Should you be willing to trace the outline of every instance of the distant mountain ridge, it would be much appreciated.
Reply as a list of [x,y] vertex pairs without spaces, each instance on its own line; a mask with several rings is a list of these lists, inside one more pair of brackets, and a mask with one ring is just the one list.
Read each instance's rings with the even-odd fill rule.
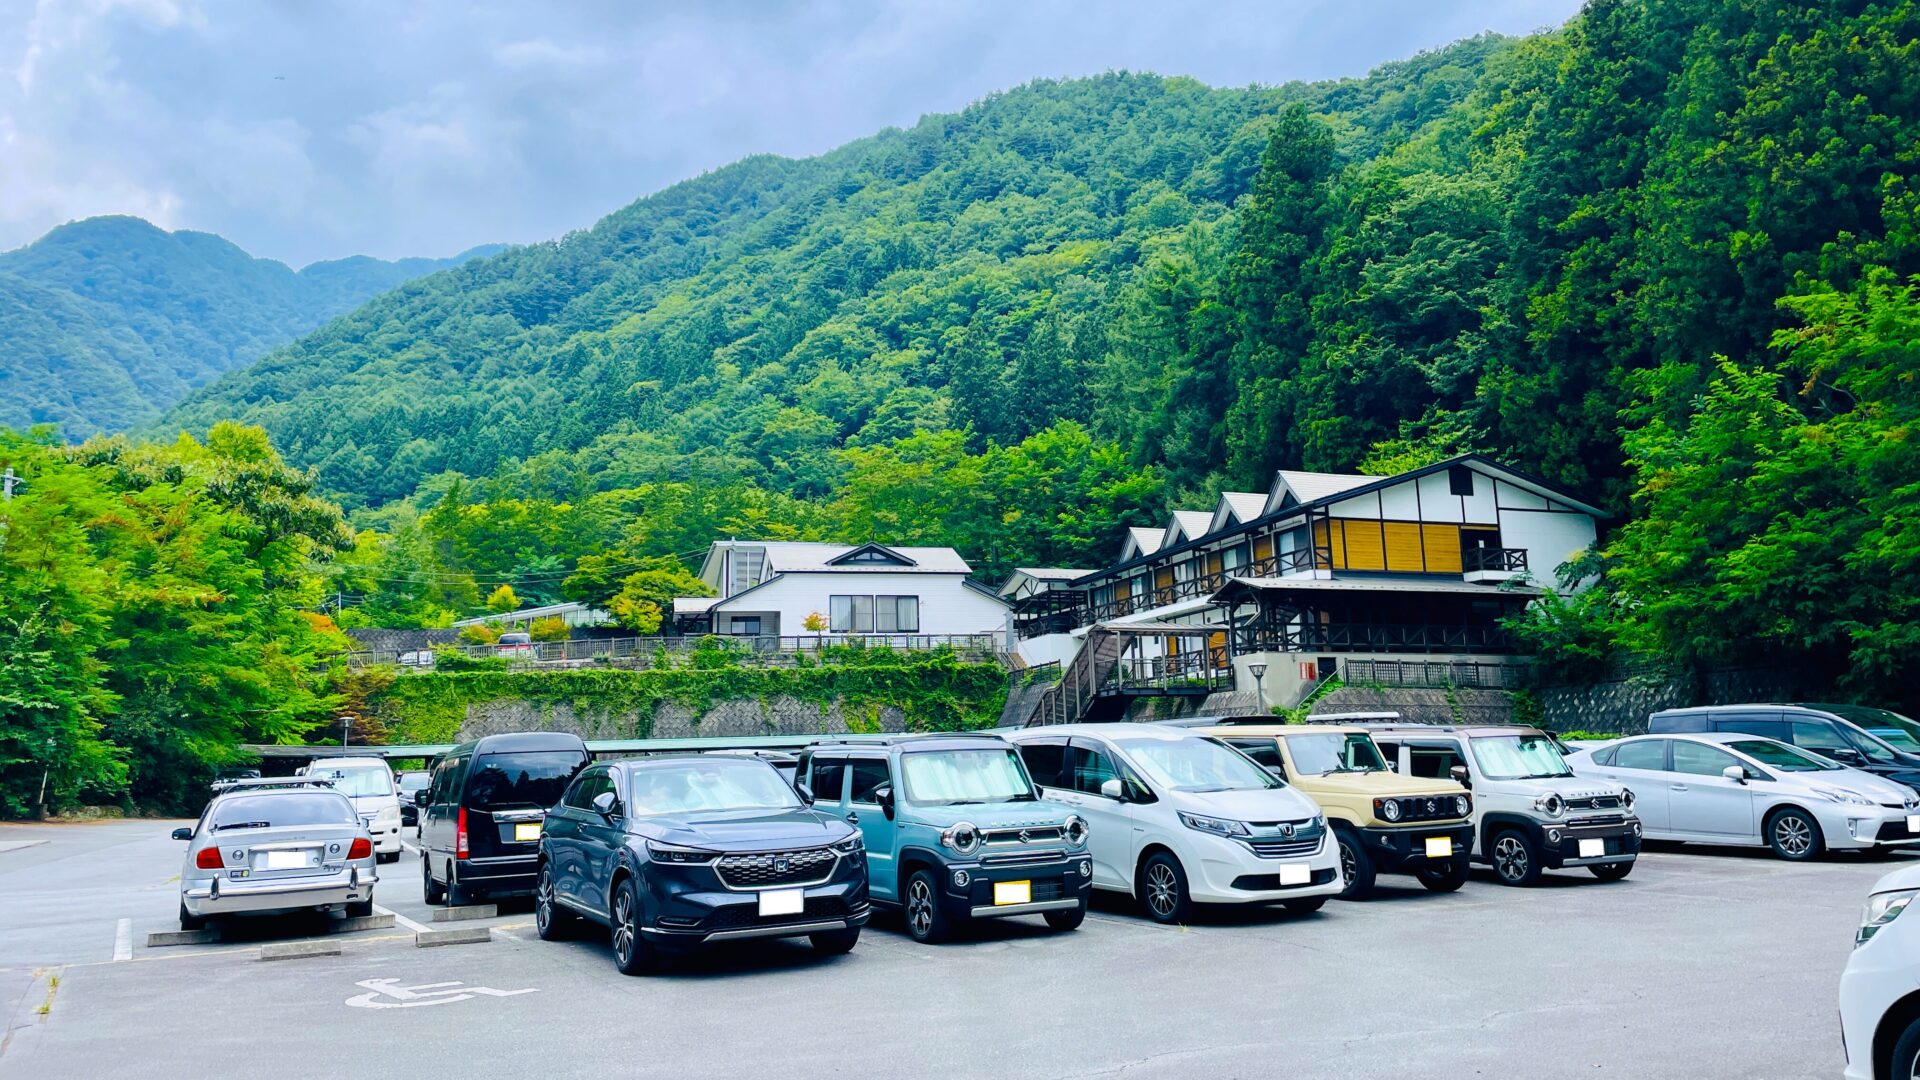
[[135,216],[102,216],[62,225],[26,247],[0,254],[0,424],[14,427],[53,421],[70,438],[126,429],[151,419],[218,375],[242,367],[368,300],[416,278],[503,250],[502,244],[476,248],[447,259],[413,258],[389,261],[360,256],[315,263],[297,272],[274,260],[255,257],[218,235],[184,230],[171,233]]

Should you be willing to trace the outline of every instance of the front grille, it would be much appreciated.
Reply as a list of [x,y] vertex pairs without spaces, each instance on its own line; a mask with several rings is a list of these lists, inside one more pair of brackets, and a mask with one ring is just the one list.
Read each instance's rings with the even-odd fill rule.
[[1064,861],[1065,853],[1057,849],[1040,851],[1015,851],[984,854],[981,860],[984,865],[995,866],[1022,866],[1046,864]]
[[1625,815],[1606,815],[1592,816],[1570,821],[1566,824],[1570,828],[1597,828],[1623,825],[1626,821]]
[[983,830],[983,844],[987,846],[1006,845],[1018,845],[1042,843],[1056,843],[1062,838],[1062,829],[1057,826],[1029,826],[1031,827]]
[[1257,855],[1266,858],[1277,858],[1310,854],[1319,847],[1320,839],[1317,833],[1311,839],[1277,840],[1254,839],[1245,841]]
[[714,863],[722,883],[731,889],[741,890],[817,884],[826,881],[831,875],[837,857],[828,847],[797,851],[723,856]]
[[1583,798],[1569,799],[1565,801],[1566,808],[1570,811],[1599,810],[1619,809],[1622,805],[1622,797],[1613,795],[1605,795]]
[[1385,819],[1394,824],[1462,817],[1455,804],[1456,795],[1403,797],[1389,800],[1398,804],[1400,811],[1399,818]]
[[776,926],[785,923],[800,923],[848,917],[851,913],[845,900],[839,896],[807,898],[803,914],[763,919],[758,916],[756,904],[734,904],[717,910],[700,925],[701,931],[710,932],[761,926]]
[[[1030,902],[1037,903],[1068,898],[1063,878],[1055,878],[1033,880],[1030,884]],[[972,905],[985,907],[993,905],[993,882],[981,880],[970,894]]]

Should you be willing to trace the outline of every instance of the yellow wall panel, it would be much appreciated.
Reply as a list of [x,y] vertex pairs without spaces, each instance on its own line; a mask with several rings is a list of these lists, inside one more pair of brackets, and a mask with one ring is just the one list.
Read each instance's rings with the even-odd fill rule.
[[1463,572],[1460,531],[1458,526],[1429,524],[1422,527],[1428,572],[1436,573],[1459,574]]
[[1422,538],[1421,527],[1418,523],[1392,521],[1384,523],[1386,568],[1393,572],[1416,573],[1424,572],[1426,564],[1422,556]]
[[1380,521],[1349,520],[1344,522],[1344,528],[1347,568],[1353,570],[1378,571],[1387,569],[1383,537]]

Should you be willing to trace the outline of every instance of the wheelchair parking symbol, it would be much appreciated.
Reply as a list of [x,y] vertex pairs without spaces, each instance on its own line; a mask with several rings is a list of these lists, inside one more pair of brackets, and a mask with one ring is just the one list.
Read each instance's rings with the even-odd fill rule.
[[469,1000],[477,996],[503,998],[538,992],[535,988],[502,990],[481,986],[467,986],[459,981],[400,986],[397,978],[363,980],[355,984],[368,992],[347,998],[344,1004],[350,1007],[378,1009],[403,1008],[440,1005]]

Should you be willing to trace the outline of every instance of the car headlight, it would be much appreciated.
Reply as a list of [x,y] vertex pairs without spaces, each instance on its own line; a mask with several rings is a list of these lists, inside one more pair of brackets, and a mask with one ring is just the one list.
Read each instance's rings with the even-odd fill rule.
[[1396,822],[1402,817],[1402,810],[1399,799],[1383,799],[1377,801],[1377,807],[1381,817],[1390,822]]
[[1076,848],[1085,846],[1089,835],[1089,828],[1087,822],[1078,815],[1072,815],[1066,821],[1063,828],[1063,833],[1069,845]]
[[1881,928],[1890,923],[1901,914],[1920,891],[1913,888],[1876,894],[1869,897],[1862,918],[1861,925],[1856,934],[1856,947],[1866,942]]
[[1634,794],[1630,788],[1622,788],[1622,804],[1624,809],[1630,813],[1634,810],[1636,799]]
[[396,804],[382,809],[377,815],[377,819],[383,821],[392,821],[396,822],[401,818],[402,812],[400,806]]
[[1565,812],[1565,803],[1557,793],[1550,793],[1536,798],[1533,805],[1535,810],[1551,818],[1558,818]]
[[1250,835],[1250,831],[1244,822],[1201,815],[1180,811],[1177,816],[1186,826],[1201,831],[1229,837]]
[[1814,786],[1812,790],[1821,797],[1836,802],[1869,806],[1874,805],[1872,801],[1864,796],[1850,790],[1823,786]]
[[864,843],[862,834],[856,832],[843,840],[831,845],[833,850],[839,854],[848,855],[864,852]]
[[941,836],[942,844],[962,856],[974,854],[981,847],[982,837],[977,827],[967,822],[960,822],[944,830]]
[[1455,797],[1454,802],[1454,807],[1456,815],[1464,817],[1469,815],[1471,811],[1471,802],[1469,797],[1463,794]]
[[650,859],[656,862],[686,864],[701,864],[710,863],[718,857],[718,852],[674,845],[647,839],[645,846]]

